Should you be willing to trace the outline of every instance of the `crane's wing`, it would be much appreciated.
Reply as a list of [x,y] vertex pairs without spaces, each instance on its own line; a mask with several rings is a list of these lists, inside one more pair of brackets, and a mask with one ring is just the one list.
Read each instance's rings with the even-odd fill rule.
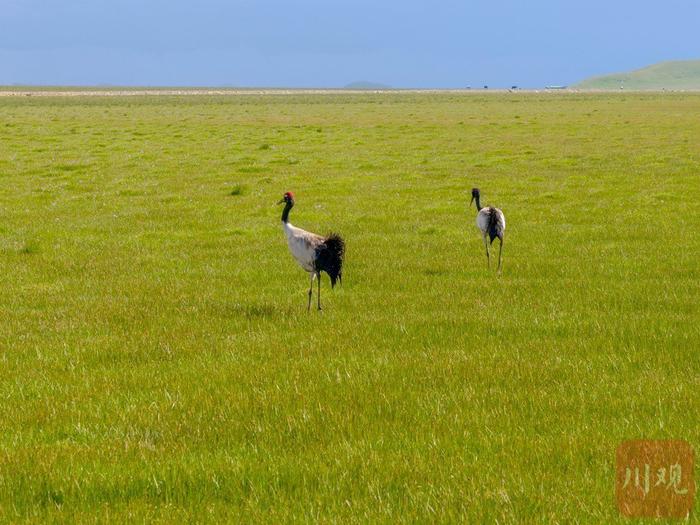
[[495,238],[503,239],[503,236],[505,228],[505,218],[502,212],[498,208],[490,207],[488,227],[487,229],[490,239],[491,244]]
[[342,281],[342,271],[345,249],[345,243],[340,235],[333,233],[324,239],[323,243],[316,248],[316,267],[317,271],[325,271],[330,277],[333,288],[337,280]]

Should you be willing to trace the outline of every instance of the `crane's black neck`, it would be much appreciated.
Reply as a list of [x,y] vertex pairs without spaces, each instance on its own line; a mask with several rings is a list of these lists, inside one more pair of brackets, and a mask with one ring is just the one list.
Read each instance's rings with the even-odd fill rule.
[[290,210],[291,210],[294,204],[292,200],[286,202],[285,207],[282,213],[282,217],[281,219],[283,223],[287,223]]
[[480,196],[478,193],[475,197],[477,210],[480,211],[481,211],[482,207],[480,204]]

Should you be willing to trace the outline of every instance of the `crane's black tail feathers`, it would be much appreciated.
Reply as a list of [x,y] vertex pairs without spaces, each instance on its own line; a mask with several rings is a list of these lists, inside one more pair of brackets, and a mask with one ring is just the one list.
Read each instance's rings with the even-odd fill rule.
[[490,238],[490,242],[493,243],[494,239],[499,238],[502,242],[503,238],[503,224],[501,220],[498,212],[495,208],[491,208],[489,214],[488,233]]
[[331,233],[325,240],[323,244],[318,247],[316,255],[316,267],[317,271],[324,271],[330,276],[332,288],[338,280],[342,283],[342,269],[345,250],[345,243],[341,236],[335,233]]

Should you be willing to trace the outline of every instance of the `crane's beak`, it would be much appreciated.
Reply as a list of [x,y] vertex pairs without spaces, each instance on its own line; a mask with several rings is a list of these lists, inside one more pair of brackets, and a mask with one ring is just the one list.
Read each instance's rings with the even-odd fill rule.
[[471,207],[472,204],[474,200],[474,196],[472,195],[469,206]]
[[282,199],[276,203],[277,205],[281,204],[285,202],[285,199]]

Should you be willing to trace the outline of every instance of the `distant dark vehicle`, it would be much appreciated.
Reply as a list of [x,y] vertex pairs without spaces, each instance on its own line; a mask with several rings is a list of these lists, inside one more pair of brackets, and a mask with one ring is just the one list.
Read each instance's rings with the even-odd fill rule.
[[488,85],[484,85],[484,88],[482,89],[488,89]]
[[511,88],[511,90],[517,90],[518,88],[518,86],[517,85],[513,85]]

